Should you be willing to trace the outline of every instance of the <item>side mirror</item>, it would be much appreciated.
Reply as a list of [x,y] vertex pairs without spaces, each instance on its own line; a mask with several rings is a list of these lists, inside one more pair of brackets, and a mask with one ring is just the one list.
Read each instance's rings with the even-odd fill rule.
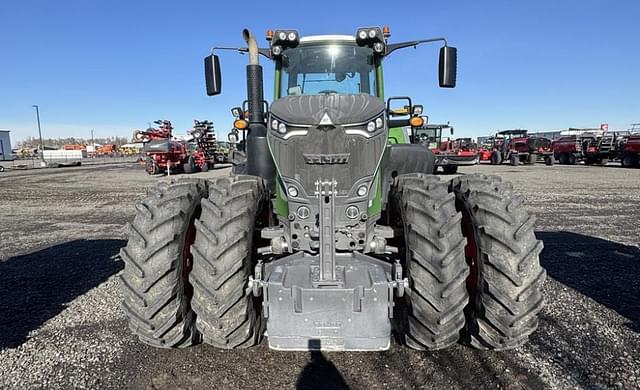
[[207,96],[212,96],[217,95],[221,93],[221,82],[222,84],[219,60],[217,55],[212,54],[212,55],[205,57],[204,61],[205,75]]
[[439,83],[440,87],[445,88],[455,88],[456,84],[457,66],[457,50],[455,47],[445,46],[440,49],[439,62]]

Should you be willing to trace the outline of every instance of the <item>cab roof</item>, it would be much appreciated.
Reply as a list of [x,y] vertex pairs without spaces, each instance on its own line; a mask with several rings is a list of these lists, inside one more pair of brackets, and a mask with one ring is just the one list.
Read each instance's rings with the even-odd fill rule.
[[314,35],[310,36],[300,37],[300,43],[320,42],[323,41],[332,41],[351,42],[355,43],[355,37],[348,35]]

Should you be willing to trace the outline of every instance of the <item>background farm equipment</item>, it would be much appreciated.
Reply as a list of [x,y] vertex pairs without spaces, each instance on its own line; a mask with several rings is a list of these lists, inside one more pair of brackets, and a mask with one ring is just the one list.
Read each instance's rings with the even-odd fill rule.
[[167,120],[158,120],[153,122],[159,127],[155,128],[149,128],[144,131],[136,131],[134,134],[134,139],[144,144],[143,150],[145,155],[145,171],[151,175],[157,174],[169,171],[176,171],[183,170],[191,155],[188,151],[185,142],[172,139],[172,134],[173,128],[171,122]]
[[507,130],[499,131],[494,138],[494,146],[491,158],[491,164],[498,165],[508,161],[510,165],[516,166],[521,163],[529,165],[534,164],[539,160],[543,160],[546,165],[553,165],[554,159],[551,139],[540,137],[529,136],[527,130],[521,129],[514,130]]
[[622,166],[628,168],[640,166],[640,124],[633,124],[630,130],[630,134],[622,139],[622,140],[618,145],[618,158],[620,159]]
[[584,133],[586,134],[563,136],[552,142],[552,146],[554,154],[554,158],[561,164],[574,165],[576,162],[584,160],[589,153],[594,153],[596,149],[592,144],[597,139],[596,135],[589,133]]
[[229,162],[229,150],[227,144],[217,140],[212,121],[202,121],[194,120],[194,126],[190,133],[194,141],[191,151],[191,155],[184,167],[185,173],[190,173],[198,170],[205,172],[216,165]]
[[452,174],[457,172],[458,166],[473,165],[477,164],[478,160],[478,154],[476,144],[469,138],[464,138],[453,140],[449,137],[443,141],[442,136],[443,130],[448,129],[451,137],[455,129],[448,124],[428,124],[424,123],[421,127],[413,128],[411,137],[412,143],[419,143],[425,145],[431,150],[435,157],[435,164],[434,173],[440,166],[445,174]]

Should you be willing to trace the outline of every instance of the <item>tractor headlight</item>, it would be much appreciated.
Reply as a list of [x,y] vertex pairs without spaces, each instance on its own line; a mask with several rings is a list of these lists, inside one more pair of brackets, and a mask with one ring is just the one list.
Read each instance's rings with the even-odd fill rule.
[[375,131],[376,127],[375,121],[370,121],[367,125],[367,131],[371,132]]
[[307,219],[310,215],[310,209],[306,206],[300,206],[297,210],[297,214],[300,219]]
[[289,31],[287,38],[291,41],[295,41],[297,37],[296,33],[292,31],[290,33]]
[[383,117],[379,117],[367,123],[367,131],[372,132],[379,129],[383,128],[384,122]]
[[357,206],[353,206],[354,205],[347,207],[347,209],[345,211],[346,216],[350,219],[356,219],[359,215],[359,210]]
[[357,195],[361,197],[365,196],[367,193],[368,189],[366,184],[361,186],[357,189]]
[[271,122],[271,129],[275,131],[277,131],[278,130],[278,126],[279,124],[278,120],[274,119]]
[[367,38],[367,31],[365,30],[360,30],[358,33],[358,37],[363,40]]
[[370,29],[372,30],[369,30],[368,34],[369,38],[375,38],[376,36],[376,31],[374,29]]
[[292,197],[297,197],[298,195],[298,191],[296,187],[292,185],[288,187],[287,190],[288,195]]
[[287,33],[284,31],[280,31],[278,34],[278,38],[281,40],[286,40],[287,38]]
[[286,133],[287,129],[285,124],[283,123],[279,123],[277,131],[282,134]]
[[271,49],[274,56],[278,56],[282,54],[282,47],[278,45],[273,45]]

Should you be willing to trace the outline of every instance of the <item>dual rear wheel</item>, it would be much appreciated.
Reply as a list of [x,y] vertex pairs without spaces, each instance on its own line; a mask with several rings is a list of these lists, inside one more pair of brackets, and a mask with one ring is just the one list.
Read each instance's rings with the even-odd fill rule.
[[399,330],[407,345],[415,349],[426,350],[441,349],[459,341],[461,333],[464,341],[477,348],[500,350],[522,345],[537,326],[537,315],[543,304],[541,289],[546,275],[538,260],[543,244],[534,237],[534,218],[528,215],[519,196],[514,194],[510,185],[502,182],[500,178],[481,175],[467,175],[455,178],[447,185],[435,177],[426,175],[409,175],[397,177],[392,193],[397,220],[401,220],[405,239],[404,260],[410,285],[410,291],[405,302],[406,308],[397,320]]
[[143,342],[157,347],[172,348],[186,347],[204,341],[221,348],[247,347],[259,343],[262,332],[261,318],[245,286],[253,267],[254,252],[253,237],[257,216],[266,205],[263,183],[253,176],[220,177],[210,181],[188,180],[160,184],[149,192],[149,196],[136,206],[137,213],[129,228],[129,242],[119,253],[126,265],[120,277],[123,296],[123,307],[131,329]]

